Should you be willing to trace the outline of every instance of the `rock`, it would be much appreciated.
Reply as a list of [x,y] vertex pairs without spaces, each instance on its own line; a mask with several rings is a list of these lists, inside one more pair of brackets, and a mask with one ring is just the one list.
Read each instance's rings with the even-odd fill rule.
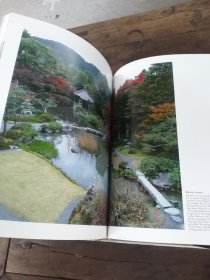
[[94,186],[91,186],[88,190],[86,196],[86,200],[88,201],[92,201],[93,197],[95,193],[94,190]]
[[172,216],[177,216],[181,214],[181,211],[179,209],[172,207],[168,208],[166,208],[165,207],[164,212]]
[[52,134],[50,133],[53,133],[53,130],[49,128],[46,128],[45,132],[46,130],[46,133]]
[[172,185],[173,184],[169,181],[168,174],[166,173],[159,173],[159,175],[157,177],[152,180],[152,184],[157,187],[160,188],[167,189],[171,187]]
[[182,224],[183,223],[183,219],[179,216],[170,216],[170,218],[174,221],[179,224]]
[[31,137],[27,137],[23,139],[23,142],[25,143],[29,143],[33,140],[32,139]]
[[18,149],[18,146],[14,145],[12,145],[11,144],[10,149],[14,150]]
[[15,144],[23,143],[24,141],[24,137],[21,137],[17,139],[16,140],[14,143]]
[[178,207],[178,201],[174,200],[169,200],[169,201],[174,207]]
[[73,153],[79,153],[80,151],[79,147],[72,147],[71,150]]

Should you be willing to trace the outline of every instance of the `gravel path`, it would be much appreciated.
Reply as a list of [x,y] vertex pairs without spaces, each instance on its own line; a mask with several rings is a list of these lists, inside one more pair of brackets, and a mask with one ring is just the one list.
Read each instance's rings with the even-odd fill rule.
[[73,211],[76,206],[84,199],[85,195],[81,195],[83,196],[80,196],[71,202],[63,211],[60,215],[56,222],[56,223],[61,224],[68,224],[69,220],[69,218],[70,218]]
[[[169,215],[165,213],[161,210],[160,210],[163,214],[164,218],[164,222],[161,227],[161,228],[166,229],[180,229],[178,230],[184,229],[184,223],[178,224],[180,223],[177,223],[171,219]],[[184,219],[183,216],[183,214],[181,215],[182,219]]]
[[18,221],[26,221],[23,218],[17,215],[10,210],[2,204],[0,204],[0,220]]
[[[85,195],[81,196],[80,196],[71,202],[63,211],[60,215],[56,222],[56,223],[63,224],[67,224],[74,208],[84,199]],[[9,209],[3,205],[1,203],[0,205],[0,220],[17,221],[26,221],[21,217],[19,216],[14,213]]]
[[115,151],[116,155],[122,159],[122,160],[127,162],[128,164],[128,165],[134,173],[138,170],[133,164],[132,161],[135,160],[139,160],[139,158],[133,157],[129,157],[123,154],[118,151]]

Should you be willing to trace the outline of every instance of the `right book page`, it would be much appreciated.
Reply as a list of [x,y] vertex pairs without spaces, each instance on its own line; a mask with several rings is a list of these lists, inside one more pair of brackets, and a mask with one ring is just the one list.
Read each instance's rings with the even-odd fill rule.
[[115,74],[114,81],[115,95],[113,107],[113,121],[112,138],[113,142],[112,157],[112,172],[109,238],[131,241],[153,242],[177,244],[195,244],[210,245],[210,189],[209,184],[210,144],[210,82],[209,75],[210,55],[171,55],[147,58],[132,62],[123,67]]

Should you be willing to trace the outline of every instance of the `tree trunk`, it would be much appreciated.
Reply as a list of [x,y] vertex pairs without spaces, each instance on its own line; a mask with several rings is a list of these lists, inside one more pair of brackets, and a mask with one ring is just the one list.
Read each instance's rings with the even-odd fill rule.
[[4,122],[3,131],[3,135],[7,134],[6,133],[7,123],[7,115],[8,113],[6,109],[5,111],[3,120]]

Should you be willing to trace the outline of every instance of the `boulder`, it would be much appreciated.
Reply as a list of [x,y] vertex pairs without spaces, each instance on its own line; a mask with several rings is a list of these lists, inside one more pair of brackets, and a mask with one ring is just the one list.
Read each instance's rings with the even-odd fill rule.
[[30,143],[32,140],[32,138],[30,137],[25,137],[23,140],[24,143]]
[[80,151],[79,147],[71,147],[71,152],[74,153],[79,153]]
[[170,181],[167,173],[159,173],[159,175],[155,178],[152,180],[152,184],[157,187],[160,188],[167,189],[172,187],[172,183]]
[[15,150],[19,149],[17,148],[19,147],[15,145],[11,145],[10,148],[10,149]]
[[24,141],[24,137],[21,137],[17,139],[16,140],[14,143],[14,144],[23,143]]
[[169,201],[175,208],[178,207],[178,201],[174,200],[169,200]]
[[46,133],[50,134],[54,132],[53,129],[47,128],[46,127],[46,131],[45,129]]
[[91,186],[88,190],[86,196],[86,200],[88,201],[92,201],[93,198],[95,194],[94,190],[94,186]]

